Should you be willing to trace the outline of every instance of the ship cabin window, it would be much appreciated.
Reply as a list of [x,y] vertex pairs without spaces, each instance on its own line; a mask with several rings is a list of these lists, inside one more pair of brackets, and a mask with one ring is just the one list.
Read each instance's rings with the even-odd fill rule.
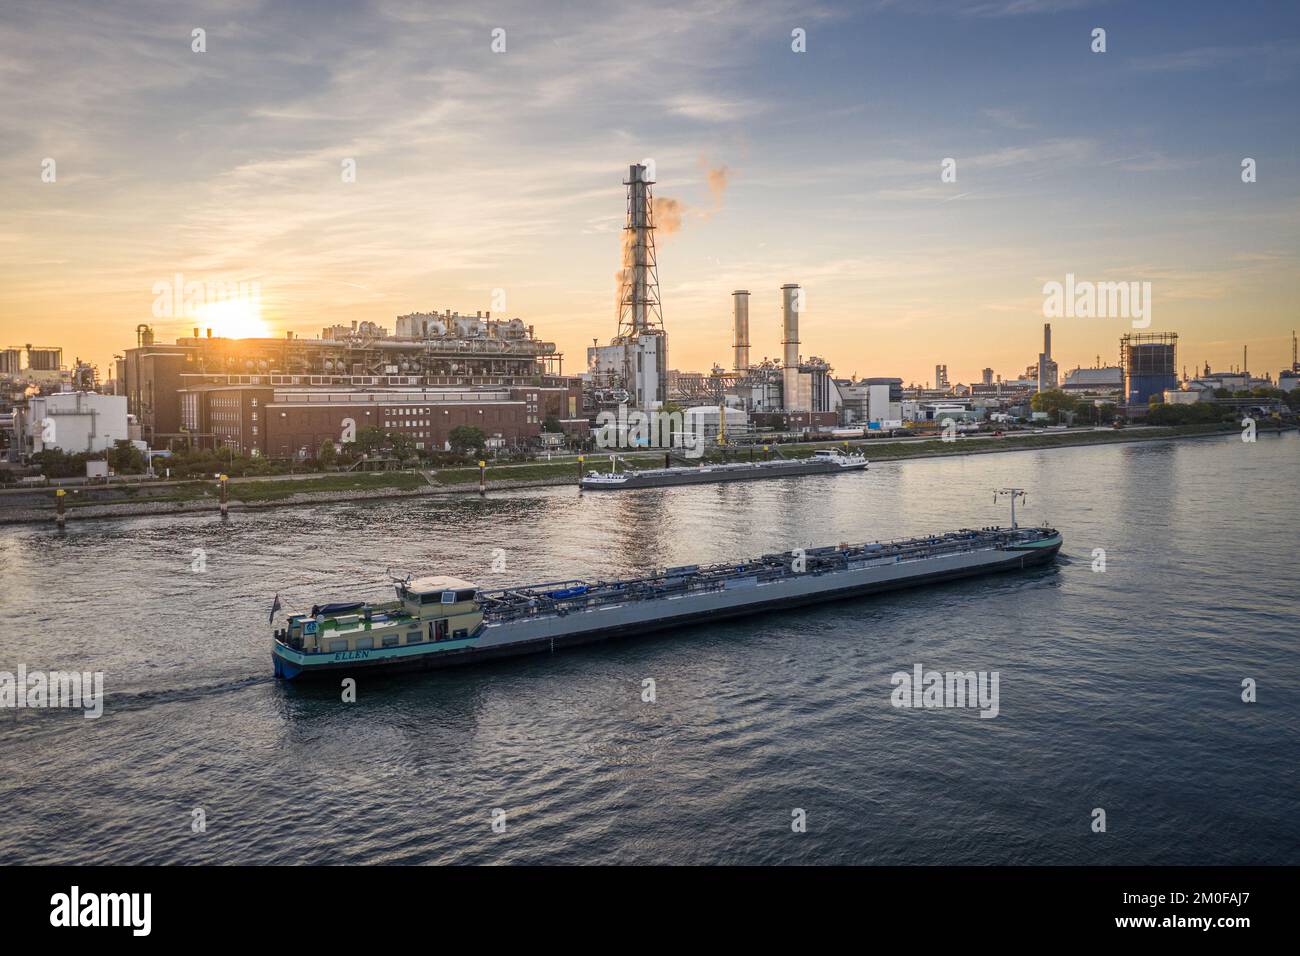
[[468,629],[456,629],[453,634],[453,639],[463,639],[468,637]]
[[368,650],[373,648],[373,637],[358,637],[355,642],[355,649],[360,650]]
[[422,631],[413,631],[406,634],[405,644],[409,645],[413,644],[422,643],[424,639]]
[[398,635],[387,635],[382,638],[382,646],[385,648],[396,647],[398,644]]
[[477,592],[474,588],[451,591],[442,591],[441,602],[445,604],[450,604],[473,601]]
[[329,651],[332,653],[344,652],[348,650],[348,641],[344,639],[331,641],[329,645]]

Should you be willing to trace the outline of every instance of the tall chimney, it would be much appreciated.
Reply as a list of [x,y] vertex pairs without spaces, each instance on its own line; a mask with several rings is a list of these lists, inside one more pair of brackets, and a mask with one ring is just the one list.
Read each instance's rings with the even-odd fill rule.
[[1050,323],[1045,323],[1044,328],[1044,346],[1043,353],[1049,360],[1051,357],[1051,328]]
[[647,188],[648,181],[646,166],[632,163],[629,167],[628,224],[626,229],[632,233],[627,239],[631,244],[631,300],[633,329],[639,334],[648,328],[649,280],[649,243],[650,209]]
[[783,404],[786,411],[800,410],[798,405],[799,355],[799,309],[802,299],[800,286],[796,284],[786,284],[782,286],[783,310]]
[[734,371],[742,374],[748,371],[750,362],[749,353],[749,323],[748,312],[749,292],[745,290],[738,290],[733,293],[734,323]]

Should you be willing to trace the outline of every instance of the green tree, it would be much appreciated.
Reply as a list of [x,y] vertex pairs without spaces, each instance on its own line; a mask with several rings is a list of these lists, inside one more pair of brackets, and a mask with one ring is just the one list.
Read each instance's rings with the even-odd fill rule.
[[333,467],[337,459],[337,456],[335,444],[332,440],[327,438],[322,441],[317,454],[317,459],[322,466],[326,468]]
[[374,454],[385,448],[388,442],[388,437],[384,430],[377,426],[369,426],[359,430],[356,434],[355,441],[351,444],[355,451],[365,454]]
[[1035,411],[1048,413],[1054,421],[1058,421],[1063,413],[1071,414],[1077,411],[1078,401],[1060,389],[1050,389],[1035,394],[1031,400],[1031,408]]
[[553,433],[560,433],[564,430],[557,416],[551,415],[545,418],[543,425],[543,431]]
[[107,450],[106,455],[109,466],[116,474],[140,474],[146,469],[144,454],[133,444],[129,440],[120,440],[115,441],[113,448]]
[[394,456],[400,461],[405,461],[416,456],[415,440],[406,433],[395,431],[390,431],[387,436],[388,447]]
[[452,429],[448,437],[452,450],[464,453],[473,450],[483,450],[486,445],[486,438],[482,430],[476,427],[462,425]]

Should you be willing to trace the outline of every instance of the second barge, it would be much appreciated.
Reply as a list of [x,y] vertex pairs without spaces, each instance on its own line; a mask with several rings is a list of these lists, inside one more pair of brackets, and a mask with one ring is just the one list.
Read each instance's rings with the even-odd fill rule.
[[811,457],[800,459],[774,459],[765,461],[727,463],[647,469],[588,473],[581,478],[580,487],[585,490],[615,490],[723,482],[809,475],[837,474],[868,469],[868,460],[861,453],[843,454],[837,450],[821,449]]

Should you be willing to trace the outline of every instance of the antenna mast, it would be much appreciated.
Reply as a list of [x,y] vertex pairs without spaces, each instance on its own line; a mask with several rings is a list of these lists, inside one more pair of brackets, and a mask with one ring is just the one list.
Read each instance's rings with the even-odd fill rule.
[[994,495],[994,503],[996,504],[999,498],[1005,496],[1009,496],[1011,503],[1011,527],[1013,531],[1018,528],[1016,517],[1016,499],[1019,498],[1027,503],[1027,495],[1024,489],[1018,488],[1004,488],[995,490]]

